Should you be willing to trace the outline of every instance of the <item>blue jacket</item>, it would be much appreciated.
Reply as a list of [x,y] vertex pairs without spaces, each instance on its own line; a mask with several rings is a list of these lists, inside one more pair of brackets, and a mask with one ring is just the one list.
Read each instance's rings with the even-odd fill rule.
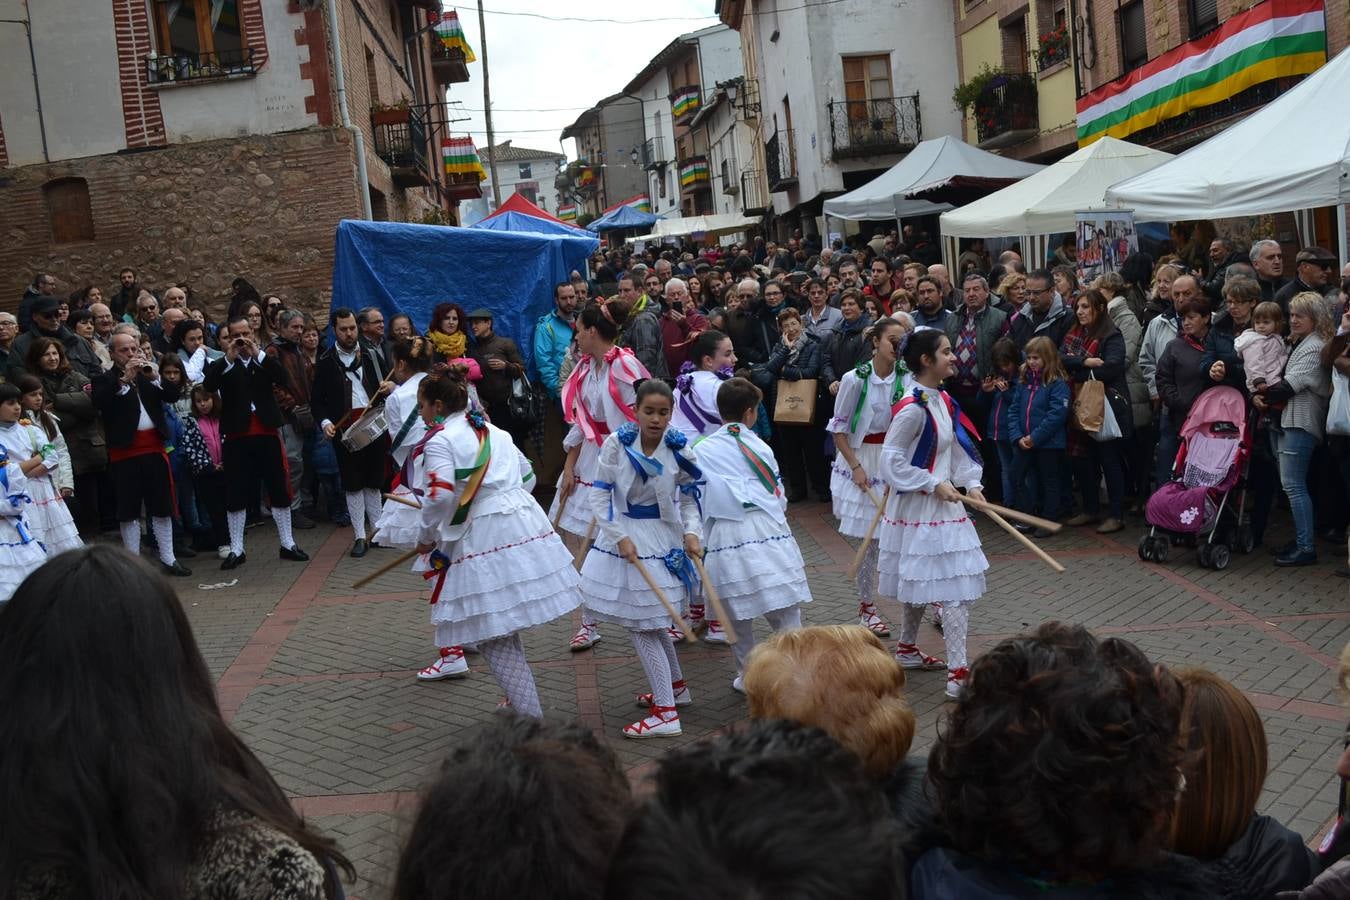
[[1015,377],[1009,383],[1009,387],[1005,390],[995,390],[988,393],[989,408],[984,438],[999,441],[1012,441],[1009,430],[1009,417],[1018,383]]
[[1066,380],[1062,379],[1047,385],[1026,381],[1019,383],[1015,389],[1008,418],[1008,429],[1009,439],[1015,442],[1030,434],[1034,449],[1062,449],[1066,447],[1067,435],[1067,425],[1071,402],[1071,388]]
[[574,336],[572,324],[561,318],[555,309],[539,319],[536,324],[533,337],[533,350],[534,362],[539,378],[547,388],[551,396],[556,400],[560,394],[559,372],[561,364]]

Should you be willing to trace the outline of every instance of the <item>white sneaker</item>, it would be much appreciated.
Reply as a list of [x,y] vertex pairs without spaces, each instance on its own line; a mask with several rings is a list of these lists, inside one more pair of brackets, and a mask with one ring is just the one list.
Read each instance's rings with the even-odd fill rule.
[[417,680],[426,682],[461,677],[468,673],[469,667],[465,659],[463,650],[459,647],[441,648],[441,654],[437,661],[417,673]]
[[[692,703],[692,694],[685,680],[672,683],[675,706],[684,706]],[[654,706],[654,695],[650,693],[644,693],[636,696],[636,706],[647,708]]]
[[874,604],[860,602],[859,609],[859,624],[867,628],[879,637],[884,638],[890,636],[890,627],[879,615]]
[[965,667],[960,667],[959,669],[949,670],[945,692],[948,698],[959,699],[964,691],[969,679],[969,670]]
[[714,619],[707,619],[707,630],[703,636],[702,640],[709,643],[723,644],[727,643],[727,637],[719,621]]
[[924,654],[916,645],[910,644],[898,643],[895,655],[903,668],[909,670],[937,670],[946,668],[946,662],[942,659]]
[[732,689],[739,693],[744,694],[745,690],[742,676],[738,674],[732,682]]
[[651,706],[649,715],[639,721],[624,727],[622,734],[625,738],[636,739],[677,736],[683,733],[676,707],[665,707]]
[[218,546],[217,554],[219,559],[227,559],[232,550],[229,544]]
[[583,651],[590,648],[602,638],[597,625],[583,623],[576,632],[570,642],[570,651],[575,652]]

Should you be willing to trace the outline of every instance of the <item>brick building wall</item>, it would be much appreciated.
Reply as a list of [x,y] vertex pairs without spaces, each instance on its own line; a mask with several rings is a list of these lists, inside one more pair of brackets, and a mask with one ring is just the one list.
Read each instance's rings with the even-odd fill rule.
[[[91,283],[108,292],[117,283],[119,270],[126,265],[137,270],[141,283],[158,291],[175,282],[187,282],[212,316],[222,315],[229,300],[231,280],[242,274],[263,292],[274,292],[312,312],[326,311],[331,290],[334,236],[338,221],[360,215],[350,135],[340,128],[316,128],[297,132],[177,145],[133,154],[118,154],[7,170],[6,202],[0,205],[0,272],[5,272],[0,308],[13,310],[36,270],[53,272],[66,292]],[[91,242],[54,245],[42,187],[52,179],[82,177],[88,184],[95,239]]]

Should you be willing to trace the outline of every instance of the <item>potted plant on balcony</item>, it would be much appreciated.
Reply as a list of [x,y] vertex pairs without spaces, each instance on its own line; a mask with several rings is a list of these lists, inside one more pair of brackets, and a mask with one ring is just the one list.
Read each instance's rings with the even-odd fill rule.
[[953,92],[952,99],[956,108],[963,113],[968,112],[985,93],[990,89],[997,86],[996,80],[1001,79],[1006,82],[1006,76],[1001,69],[995,69],[985,62],[969,81],[957,85]]
[[1070,54],[1070,47],[1067,22],[1057,26],[1048,32],[1039,36],[1039,46],[1036,52],[1039,68],[1043,70],[1051,66],[1068,59]]
[[372,121],[375,126],[403,124],[409,122],[410,110],[409,103],[405,98],[392,105],[377,103],[372,106]]

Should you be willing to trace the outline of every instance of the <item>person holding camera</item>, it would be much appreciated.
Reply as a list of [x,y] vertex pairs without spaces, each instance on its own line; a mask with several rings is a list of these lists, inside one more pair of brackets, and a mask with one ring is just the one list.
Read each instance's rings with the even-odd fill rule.
[[135,335],[115,332],[108,342],[114,367],[92,379],[92,398],[103,419],[120,532],[125,550],[139,556],[141,535],[140,516],[143,503],[150,515],[161,564],[167,574],[183,577],[193,574],[177,560],[174,552],[173,529],[174,500],[173,480],[165,445],[172,435],[164,405],[178,400],[179,386],[160,379],[157,364],[144,355]]
[[265,487],[280,542],[279,558],[292,561],[308,561],[308,555],[295,544],[292,531],[291,498],[284,447],[278,430],[284,422],[273,388],[289,389],[289,378],[279,361],[262,353],[248,317],[234,316],[228,321],[221,344],[226,356],[207,365],[203,383],[207,390],[218,393],[222,399],[221,428],[223,439],[222,459],[226,478],[226,516],[231,549],[220,568],[230,571],[246,562],[243,539],[248,502],[261,484]]

